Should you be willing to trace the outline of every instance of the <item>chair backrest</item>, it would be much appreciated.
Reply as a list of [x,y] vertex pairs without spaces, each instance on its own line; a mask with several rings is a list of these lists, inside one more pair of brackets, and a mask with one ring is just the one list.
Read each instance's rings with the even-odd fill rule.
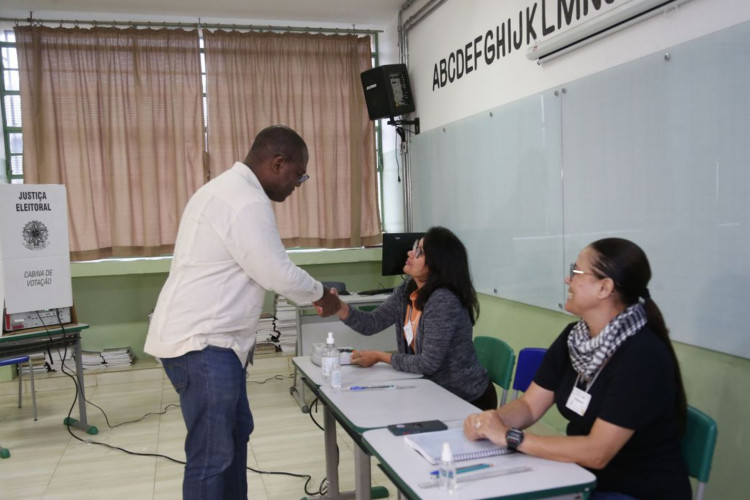
[[507,392],[510,387],[512,378],[512,374],[515,361],[515,354],[513,350],[507,343],[500,339],[492,337],[480,336],[474,337],[474,344],[480,364],[487,370],[491,381],[503,388],[500,405],[504,404],[507,399]]
[[519,353],[515,376],[513,381],[514,399],[518,397],[518,392],[525,392],[533,380],[537,370],[540,365],[547,350],[546,348],[540,348],[528,347],[520,350]]
[[699,483],[695,499],[703,498],[703,492],[708,481],[718,432],[714,419],[692,406],[688,406],[685,432],[682,439],[682,454],[690,476],[696,478]]

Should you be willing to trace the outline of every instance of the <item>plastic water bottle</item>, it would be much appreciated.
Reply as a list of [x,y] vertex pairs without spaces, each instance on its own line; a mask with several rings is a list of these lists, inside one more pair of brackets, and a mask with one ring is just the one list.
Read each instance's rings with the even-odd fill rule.
[[444,442],[442,448],[441,461],[440,459],[438,484],[441,489],[446,491],[451,494],[455,492],[457,487],[456,469],[452,452],[448,442]]
[[328,335],[325,348],[321,351],[321,365],[323,377],[328,380],[330,378],[332,369],[334,363],[340,363],[339,352],[335,345],[333,336],[333,332],[328,332]]
[[340,358],[340,352],[336,348],[337,356],[331,361],[330,368],[330,374],[329,379],[331,387],[336,391],[340,390],[342,386],[342,378]]

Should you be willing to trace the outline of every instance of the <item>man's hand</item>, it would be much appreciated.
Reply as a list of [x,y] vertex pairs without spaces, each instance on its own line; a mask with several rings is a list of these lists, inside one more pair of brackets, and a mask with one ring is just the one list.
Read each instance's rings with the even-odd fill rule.
[[320,316],[325,317],[330,316],[338,312],[341,307],[341,301],[335,291],[325,286],[323,288],[323,296],[318,300],[313,303]]

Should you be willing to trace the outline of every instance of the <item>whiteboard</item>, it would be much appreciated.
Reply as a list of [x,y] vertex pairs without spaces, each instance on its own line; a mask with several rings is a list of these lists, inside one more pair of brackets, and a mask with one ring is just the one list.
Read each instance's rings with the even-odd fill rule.
[[413,182],[412,207],[414,229],[422,231],[433,225],[443,225],[454,231],[467,247],[475,287],[479,291],[544,307],[558,306],[563,292],[563,266],[561,156],[560,92],[549,91],[511,103],[416,136],[411,149]]
[[670,49],[668,54],[656,53],[524,99],[481,114],[417,136],[412,143],[413,205],[415,231],[440,223],[454,230],[468,247],[476,290],[559,311],[565,296],[564,272],[585,245],[602,237],[617,236],[630,239],[645,249],[652,266],[651,294],[663,312],[674,340],[750,358],[750,334],[742,313],[750,306],[750,87],[750,23],[744,23]]

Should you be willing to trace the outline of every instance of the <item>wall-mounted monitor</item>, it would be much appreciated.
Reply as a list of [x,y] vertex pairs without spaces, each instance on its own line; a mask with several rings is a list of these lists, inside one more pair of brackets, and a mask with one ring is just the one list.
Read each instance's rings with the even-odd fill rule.
[[411,232],[413,233],[383,233],[382,261],[382,276],[390,276],[403,274],[403,270],[408,254],[415,242],[423,237],[424,233]]

